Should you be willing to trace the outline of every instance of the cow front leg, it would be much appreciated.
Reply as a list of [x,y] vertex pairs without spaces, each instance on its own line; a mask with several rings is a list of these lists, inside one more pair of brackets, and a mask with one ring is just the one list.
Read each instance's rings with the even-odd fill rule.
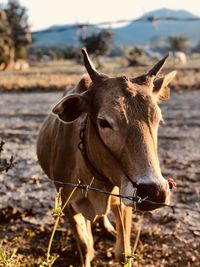
[[66,214],[71,226],[71,228],[75,236],[77,243],[78,249],[80,254],[81,262],[81,266],[84,267],[89,267],[91,266],[91,262],[94,256],[93,239],[91,229],[91,223],[89,220],[85,219],[81,213],[75,213],[71,206],[66,209]]
[[115,256],[119,261],[124,262],[124,261],[126,257],[127,256],[131,254],[131,246],[130,242],[131,236],[132,214],[132,208],[130,207],[125,206],[123,203],[119,203],[117,200],[116,202],[111,204],[111,209],[114,214],[116,222],[116,226],[117,234],[116,238],[115,251],[114,249]]

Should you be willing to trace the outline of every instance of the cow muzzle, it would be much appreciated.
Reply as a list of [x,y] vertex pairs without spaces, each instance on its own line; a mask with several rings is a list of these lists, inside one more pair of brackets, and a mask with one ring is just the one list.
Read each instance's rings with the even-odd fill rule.
[[161,207],[167,204],[169,204],[170,198],[170,189],[169,184],[166,179],[160,184],[153,183],[149,184],[142,184],[142,183],[137,186],[137,196],[144,200],[140,203],[137,203],[136,205],[136,209],[140,211],[151,211]]

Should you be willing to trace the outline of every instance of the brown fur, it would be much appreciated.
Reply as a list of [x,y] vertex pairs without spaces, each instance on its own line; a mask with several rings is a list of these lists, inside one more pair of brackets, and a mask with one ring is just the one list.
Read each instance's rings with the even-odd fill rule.
[[[53,180],[76,183],[80,181],[85,184],[90,184],[92,180],[92,186],[106,191],[130,195],[134,195],[136,190],[130,182],[127,177],[131,177],[132,181],[147,188],[147,192],[137,189],[140,194],[148,195],[153,201],[167,203],[169,198],[169,189],[166,181],[161,175],[157,153],[157,131],[161,113],[157,103],[157,96],[162,90],[162,86],[153,93],[153,78],[148,77],[141,83],[137,83],[138,79],[129,79],[125,77],[110,78],[105,75],[98,74],[87,60],[87,55],[85,55],[85,63],[92,78],[84,77],[74,89],[70,91],[70,95],[65,95],[61,101],[52,109],[58,116],[51,114],[44,123],[39,134],[37,148],[38,159],[45,173]],[[82,266],[89,267],[94,254],[90,222],[112,210],[115,216],[117,232],[115,254],[118,259],[122,259],[126,253],[130,253],[131,212],[132,201],[124,200],[120,203],[119,199],[91,191],[86,194],[77,188],[66,209],[66,214],[70,222],[76,238],[82,261]],[[80,130],[85,119],[86,112],[89,116],[86,128],[85,139],[88,157],[97,170],[108,179],[102,182],[92,175],[85,162],[78,148]],[[72,189],[66,187],[62,193],[63,202],[67,199]],[[145,206],[142,202],[138,207],[142,210],[150,210],[155,209],[150,204]],[[100,123],[103,119],[108,127],[102,127]],[[164,82],[159,81],[159,84],[166,86]]]

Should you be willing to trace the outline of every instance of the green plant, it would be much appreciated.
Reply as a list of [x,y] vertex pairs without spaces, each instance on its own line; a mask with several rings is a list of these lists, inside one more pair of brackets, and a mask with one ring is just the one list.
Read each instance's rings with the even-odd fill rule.
[[52,256],[48,255],[50,256],[46,259],[46,262],[45,260],[42,264],[41,263],[39,267],[49,267],[53,266],[54,263],[59,256],[56,254]]
[[6,171],[6,172],[12,167],[13,163],[13,159],[12,155],[11,158],[8,160],[7,158],[3,158],[2,159],[1,154],[3,150],[3,147],[5,143],[3,140],[0,140],[0,173],[4,171]]
[[[19,261],[19,256],[17,256],[16,251],[17,253],[17,249],[10,250],[6,250],[1,247],[0,248],[0,267],[20,267],[21,265]],[[1,152],[2,154],[4,144],[5,144],[3,140],[0,140],[0,173],[4,171],[6,171],[6,172],[12,167],[13,163],[13,158],[12,155],[9,161],[7,158],[1,158]]]
[[58,254],[51,255],[51,249],[53,241],[54,236],[56,231],[61,217],[64,216],[64,212],[63,212],[65,208],[72,196],[76,189],[76,188],[73,189],[66,201],[64,205],[62,207],[62,201],[61,194],[62,188],[59,188],[59,189],[56,195],[55,202],[55,207],[52,211],[52,215],[54,216],[55,220],[54,226],[53,228],[49,242],[47,253],[46,261],[42,261],[44,262],[38,267],[51,267],[59,256]]
[[10,251],[5,250],[2,248],[0,248],[0,267],[20,267],[19,256],[17,256],[17,249],[9,250]]
[[140,256],[136,253],[131,253],[133,254],[129,254],[125,255],[125,262],[123,263],[123,267],[132,267],[133,261]]

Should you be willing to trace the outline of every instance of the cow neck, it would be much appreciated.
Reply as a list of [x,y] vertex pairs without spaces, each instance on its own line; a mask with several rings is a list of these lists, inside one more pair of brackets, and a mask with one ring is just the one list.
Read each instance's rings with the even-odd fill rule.
[[[83,128],[80,131],[80,141],[78,145],[79,150],[80,150],[86,164],[86,165],[91,172],[93,176],[97,179],[101,181],[105,181],[109,182],[110,185],[111,183],[108,178],[97,170],[97,169],[90,160],[87,153],[86,142],[85,134],[89,119],[92,124],[93,128],[95,131],[100,141],[109,154],[111,154],[112,158],[116,161],[122,171],[121,163],[119,161],[109,148],[107,146],[102,139],[100,134],[92,117],[88,115],[87,115],[83,124]],[[125,174],[125,176],[131,183],[136,189],[138,186],[129,176]]]
[[78,148],[81,152],[83,158],[87,167],[90,171],[93,176],[93,177],[102,182],[107,182],[107,185],[112,185],[108,178],[101,173],[97,169],[90,160],[87,153],[86,144],[86,140],[85,135],[88,119],[88,115],[87,115],[83,124],[83,126],[81,130],[80,131],[80,141],[78,145]]

